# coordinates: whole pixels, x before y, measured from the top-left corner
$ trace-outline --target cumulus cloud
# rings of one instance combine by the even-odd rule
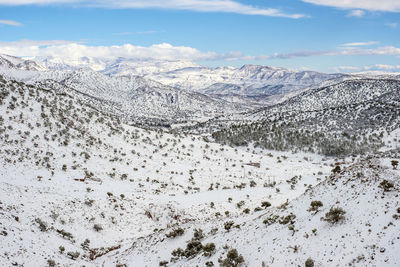
[[[370,44],[373,42],[357,43],[350,43],[335,50],[309,51],[299,51],[288,53],[277,53],[270,55],[246,55],[238,51],[233,51],[225,53],[218,53],[211,51],[201,51],[195,48],[184,46],[176,46],[166,43],[156,44],[149,46],[139,46],[130,44],[107,46],[93,46],[77,42],[61,40],[47,40],[43,41],[27,40],[10,42],[0,42],[0,54],[5,54],[28,58],[43,57],[41,58],[51,57],[70,60],[88,57],[102,59],[114,59],[120,57],[145,60],[147,59],[162,60],[179,60],[202,61],[213,61],[217,60],[234,61],[245,61],[275,59],[289,59],[303,57],[328,56],[385,55],[400,56],[400,48],[392,46],[385,46],[373,48],[366,48],[360,46]]]
[[[29,58],[40,57],[52,57],[64,59],[78,59],[84,57],[89,57],[105,59],[114,59],[120,57],[140,59],[175,60],[191,60],[195,61],[202,60],[233,60],[243,56],[240,52],[232,52],[225,54],[218,54],[214,52],[203,52],[195,48],[184,46],[174,46],[168,43],[156,44],[147,47],[143,46],[137,46],[130,44],[107,46],[91,46],[80,43],[60,40],[42,41],[23,40],[12,42],[0,42],[0,53],[5,54]]]
[[[19,22],[12,20],[0,20],[0,24],[12,26],[22,26],[23,24]]]
[[[357,9],[373,11],[400,12],[400,0],[378,0],[380,1],[374,0],[301,0],[305,2],[317,5],[327,6],[345,9]]]
[[[93,0],[89,1],[79,0],[0,0],[0,5],[27,5],[36,4],[40,5],[59,4],[72,4],[77,5],[107,8],[130,9],[142,9],[151,8],[164,9],[187,10],[202,12],[217,12],[234,13],[246,15],[254,15],[293,18],[295,19],[305,17],[303,14],[292,14],[286,13],[274,8],[262,8],[244,4],[230,0],[115,0],[111,1],[107,0]]]

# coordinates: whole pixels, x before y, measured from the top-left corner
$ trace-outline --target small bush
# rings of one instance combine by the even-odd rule
[[[167,238],[174,238],[178,236],[182,236],[184,233],[184,229],[180,228],[176,228],[178,229],[175,229],[168,233],[166,235]]]
[[[74,238],[72,234],[68,232],[63,229],[60,230],[58,229],[55,231],[63,236],[61,237],[71,240]]]
[[[309,207],[308,211],[314,211],[316,214],[319,210],[319,208],[323,206],[323,203],[320,201],[312,201],[310,204],[310,209]]]
[[[94,227],[95,231],[97,231],[98,232],[103,230],[103,227],[99,224],[94,224],[93,229]]]
[[[380,183],[379,187],[383,189],[385,192],[389,192],[394,186],[393,183],[390,182],[386,180],[384,180]]]
[[[203,246],[203,255],[206,256],[211,256],[214,252],[216,247],[214,243],[207,243],[207,244]]]
[[[225,222],[224,225],[224,229],[228,231],[230,231],[231,227],[235,224],[234,223],[233,221],[227,221],[229,222]]]
[[[184,252],[184,256],[187,258],[191,258],[194,257],[202,251],[203,247],[200,241],[196,240],[193,240],[188,243],[186,248]]]
[[[342,208],[338,207],[339,208],[333,208],[333,207],[324,215],[326,216],[321,219],[328,222],[329,222],[333,224],[337,223],[340,221],[344,220],[345,218],[344,214],[346,213]]]
[[[290,223],[290,224],[294,224],[294,221],[296,217],[297,216],[292,213],[289,214],[289,215],[282,217],[279,221],[279,223],[284,225]]]
[[[337,165],[333,170],[332,168],[332,172],[335,173],[340,173],[341,169],[339,165]]]
[[[39,228],[42,232],[46,232],[48,230],[48,226],[46,222],[43,221],[39,218],[37,218],[36,217],[35,222],[39,224]]]
[[[305,267],[314,267],[314,260],[313,260],[310,258],[308,258],[305,262]]]
[[[159,266],[165,266],[163,267],[167,266],[168,262],[169,261],[160,261],[159,264]]]
[[[48,259],[47,262],[49,267],[53,267],[56,266],[56,262],[54,260],[50,259]]]
[[[262,203],[261,201],[261,207],[265,208],[265,209],[271,206],[271,203],[267,201],[263,201]]]
[[[200,229],[196,229],[195,228],[194,233],[192,240],[197,240],[199,241],[203,239],[204,237],[203,231]]]
[[[236,249],[233,249],[229,251],[228,250],[227,257],[222,261],[221,266],[224,267],[236,267],[240,265],[240,264],[244,262],[244,259],[242,255],[239,255]]]
[[[70,258],[74,260],[78,258],[80,255],[81,254],[77,251],[75,252],[68,252],[67,254]]]
[[[398,166],[399,162],[398,160],[393,160],[392,159],[391,164],[393,168],[393,170],[396,170]]]

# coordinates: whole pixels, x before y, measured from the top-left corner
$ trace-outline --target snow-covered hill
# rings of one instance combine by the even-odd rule
[[[12,56],[0,54],[0,68],[9,69],[25,70],[40,71],[46,70],[47,69],[43,66],[31,60],[24,60],[20,58]]]
[[[68,91],[50,90],[0,77],[0,252],[0,265],[5,266],[209,266],[281,266],[304,265],[308,258],[318,266],[396,266],[400,265],[398,233],[400,229],[399,170],[393,170],[395,160],[399,160],[399,154],[390,158],[354,157],[337,160],[309,153],[276,152],[250,146],[232,147],[210,142],[208,137],[144,129],[128,125],[93,108]],[[332,208],[343,208],[344,215],[336,210],[336,216],[326,216]],[[395,135],[385,135],[385,142],[398,142]],[[235,258],[234,248],[239,254]]]
[[[252,65],[245,65],[240,68],[226,67],[210,68],[201,66],[195,63],[187,61],[160,61],[149,59],[143,60],[120,58],[112,60],[85,57],[78,59],[62,59],[51,57],[49,58],[34,58],[39,62],[48,68],[54,70],[64,70],[89,69],[114,76],[140,76],[148,78],[169,86],[184,90],[188,90],[213,96],[217,96],[233,102],[259,104],[263,105],[279,101],[285,94],[303,89],[309,86],[333,79],[345,76],[341,74],[326,74],[310,71],[296,71],[280,68]]]
[[[178,89],[147,79],[138,76],[120,77],[113,77],[91,70],[80,69],[76,70],[30,71],[12,68],[2,68],[0,72],[7,77],[45,88],[62,92],[67,92],[98,109],[120,118],[131,123],[138,124],[168,126],[172,124],[206,120],[223,114],[249,111],[251,107],[226,101],[221,99],[194,92]]]

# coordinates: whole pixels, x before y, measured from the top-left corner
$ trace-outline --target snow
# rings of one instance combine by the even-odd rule
[[[314,154],[272,151],[253,147],[234,147],[213,143],[208,136],[179,132],[179,127],[170,132],[160,129],[132,126],[84,101],[82,93],[118,102],[127,97],[123,94],[143,90],[143,100],[154,92],[174,90],[158,83],[141,78],[127,77],[110,77],[92,70],[52,71],[31,71],[3,69],[6,78],[0,80],[0,240],[0,266],[47,266],[52,259],[60,266],[156,266],[162,261],[169,261],[168,266],[202,266],[211,261],[216,265],[234,247],[244,257],[244,266],[284,266],[303,265],[308,258],[312,258],[317,266],[400,266],[399,213],[400,170],[393,168],[392,163],[397,157],[369,157],[361,156],[337,159]],[[173,250],[186,247],[193,235],[194,229],[203,229],[202,244],[214,242],[217,248],[211,256],[198,255],[171,260]],[[334,224],[321,220],[331,207],[341,207],[346,211],[344,220]],[[368,100],[383,96],[393,88],[381,86],[381,91],[371,92],[371,87],[358,88],[359,96]],[[399,128],[383,136],[384,144],[382,151],[391,151],[398,145]],[[317,213],[308,211],[312,200],[320,200],[324,204]],[[167,239],[166,234],[179,227],[184,229],[184,235]],[[282,224],[278,222],[291,213],[296,216],[292,223]],[[252,73],[258,66],[245,66],[240,71]],[[384,180],[394,185],[386,191],[381,187]],[[72,260],[66,253],[77,251],[81,254]],[[276,216],[280,218],[268,226],[263,222]],[[228,232],[224,223],[234,221],[234,225]],[[337,91],[345,95],[346,88],[337,85]],[[220,68],[221,72],[238,71],[232,68]],[[261,207],[261,202],[270,201],[271,207]],[[326,98],[336,98],[339,94],[334,92]],[[259,162],[260,168],[247,165]],[[47,226],[40,230],[40,222],[44,222]],[[181,92],[181,96],[194,97],[190,94]],[[308,107],[312,100],[301,102]],[[339,173],[331,170],[340,165]],[[86,247],[82,245],[86,239],[90,240]],[[102,230],[93,229],[95,225],[100,225]],[[193,103],[186,103],[188,107],[196,107]],[[60,253],[60,246],[65,247],[65,252]],[[285,108],[302,106],[294,104]]]

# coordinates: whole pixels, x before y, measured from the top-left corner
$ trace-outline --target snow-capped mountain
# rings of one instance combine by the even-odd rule
[[[42,71],[46,70],[46,68],[40,64],[36,63],[35,61],[29,60],[25,60],[18,57],[11,56],[7,55],[4,55],[0,54],[0,68],[9,69],[25,70],[32,71]]]
[[[192,62],[186,61],[159,61],[151,59],[142,60],[119,58],[110,60],[85,57],[78,59],[40,58],[34,58],[50,69],[57,70],[74,70],[82,68],[98,71],[113,76],[140,76],[145,77],[175,88],[197,92],[226,99],[232,102],[248,103],[265,105],[279,101],[288,93],[294,92],[325,81],[342,77],[342,74],[327,74],[310,71],[297,71],[273,67],[253,65],[245,65],[239,68],[229,67],[222,67],[214,68],[204,67]]]

